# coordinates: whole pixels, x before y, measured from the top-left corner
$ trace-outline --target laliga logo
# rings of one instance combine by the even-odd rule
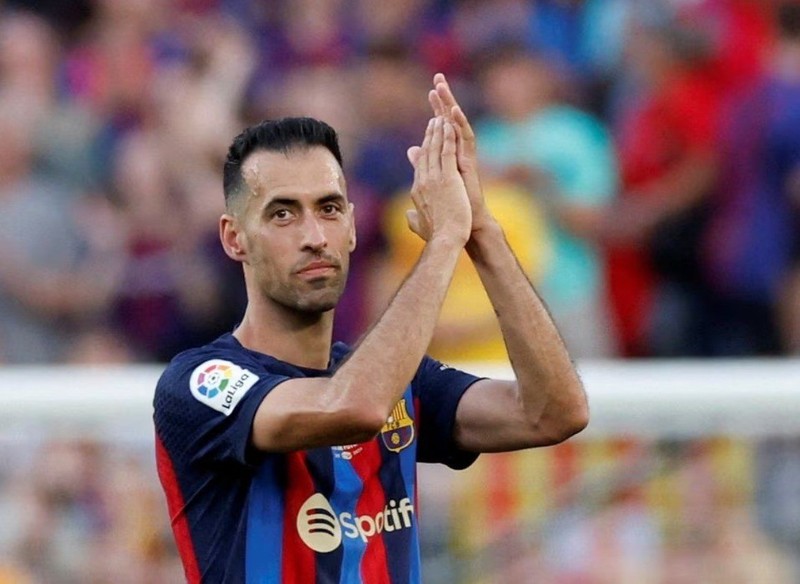
[[[229,361],[213,359],[203,363],[195,368],[190,377],[189,384],[192,395],[203,404],[228,416],[244,396],[256,383],[260,379],[256,374]]]
[[[220,363],[222,364],[213,364],[198,374],[197,379],[199,393],[209,398],[213,398],[226,388],[231,379],[231,374],[232,364]]]
[[[352,539],[359,538],[365,543],[372,537],[385,531],[389,532],[412,527],[414,508],[407,496],[400,501],[390,500],[383,510],[374,515],[353,516],[349,511],[336,515],[328,500],[321,493],[316,493],[307,499],[299,510],[296,523],[298,532],[303,542],[315,552],[328,553],[338,548],[341,544],[343,536]]]

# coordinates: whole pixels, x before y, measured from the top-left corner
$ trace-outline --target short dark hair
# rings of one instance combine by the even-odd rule
[[[341,167],[342,159],[336,131],[327,123],[308,117],[288,117],[275,120],[267,120],[247,128],[238,135],[230,146],[223,170],[223,187],[226,206],[230,206],[233,199],[244,189],[244,179],[241,167],[249,155],[256,151],[264,150],[282,152],[287,155],[291,150],[298,148],[306,149],[315,146],[320,146],[329,150]]]

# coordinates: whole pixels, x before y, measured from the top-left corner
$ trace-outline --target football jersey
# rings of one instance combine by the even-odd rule
[[[280,383],[290,378],[330,376],[351,350],[339,342],[332,347],[329,368],[322,370],[300,367],[243,347],[234,336],[228,333],[208,345],[176,355],[162,375],[153,398],[158,473],[166,495],[174,535],[189,583],[229,584],[372,583],[408,584],[421,582],[415,468],[416,462],[440,462],[457,469],[470,465],[478,455],[460,450],[453,442],[455,412],[461,396],[478,377],[450,368],[426,356],[378,435],[370,441],[284,453],[262,453],[252,446],[250,437],[253,418],[264,397]]]

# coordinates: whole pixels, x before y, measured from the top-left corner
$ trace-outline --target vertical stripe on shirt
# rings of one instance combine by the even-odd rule
[[[361,564],[361,574],[365,582],[390,582],[386,551],[383,536],[385,529],[383,511],[389,503],[378,475],[382,462],[380,439],[374,439],[364,445],[364,450],[352,459],[352,465],[355,471],[359,476],[364,487],[356,507],[356,517],[366,515],[374,519],[374,532],[368,538],[364,555]],[[379,526],[381,533],[377,533]]]
[[[283,523],[283,572],[282,584],[295,584],[301,582],[312,583],[316,581],[316,571],[315,552],[303,542],[297,528],[297,518],[302,506],[315,492],[315,486],[306,465],[306,451],[286,453],[287,469],[287,477],[282,486],[286,490]]]
[[[335,514],[337,509],[332,500],[336,485],[335,480],[333,456],[329,447],[324,447],[306,451],[306,464],[309,469],[310,475],[314,483],[315,491],[323,495],[328,502],[330,502]],[[316,562],[316,584],[336,584],[340,582],[344,552],[343,546],[339,545],[336,549],[329,552],[319,552],[315,554]]]
[[[168,510],[179,554],[182,560],[187,581],[190,584],[199,584],[201,580],[201,574],[191,534],[183,498],[172,461],[159,436],[156,434],[156,460],[158,473],[167,498]]]
[[[245,559],[246,583],[281,584],[283,548],[284,494],[279,485],[284,479],[284,468],[281,460],[277,457],[267,456],[261,466],[251,484],[247,514],[247,533]]]
[[[361,479],[355,471],[350,461],[340,457],[334,457],[333,462],[334,475],[333,479],[336,487],[330,500],[333,507],[340,516],[344,513],[349,513],[354,524],[357,513],[355,502],[360,496],[363,486]],[[362,583],[360,568],[366,545],[359,537],[348,537],[349,528],[342,524],[343,538],[342,543],[343,553],[339,583],[344,584]],[[358,458],[362,453],[354,455]]]
[[[409,447],[400,453],[401,474],[406,494],[414,506],[414,514],[415,528],[411,531],[407,547],[409,556],[407,560],[409,566],[405,581],[415,584],[422,582],[421,573],[421,564],[419,539],[419,512],[417,492],[417,474],[416,469],[418,440],[421,432],[417,423],[420,418],[418,414],[419,402],[412,397],[412,390],[410,385],[406,393],[409,406],[409,414],[414,421],[415,438]]]
[[[414,430],[415,434],[413,441],[397,453],[382,447],[382,465],[379,471],[379,476],[387,500],[394,500],[399,505],[404,498],[408,498],[415,510],[411,519],[414,524],[412,528],[397,529],[383,534],[384,544],[390,557],[388,568],[392,584],[404,584],[408,582],[419,583],[419,561],[417,549],[417,533],[418,523],[417,508],[414,491],[414,482],[416,463],[416,451],[418,436],[417,420],[415,403],[411,398],[411,393],[408,389],[405,394],[409,415],[414,421],[415,426]]]

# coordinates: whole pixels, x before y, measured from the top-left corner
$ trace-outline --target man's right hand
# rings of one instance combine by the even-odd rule
[[[451,240],[462,246],[468,241],[472,227],[472,210],[463,180],[459,172],[456,156],[456,130],[452,123],[440,115],[431,119],[426,130],[422,146],[409,148],[408,156],[415,170],[414,183],[410,192],[416,209],[407,212],[409,228],[426,241],[430,241],[440,238]]]

